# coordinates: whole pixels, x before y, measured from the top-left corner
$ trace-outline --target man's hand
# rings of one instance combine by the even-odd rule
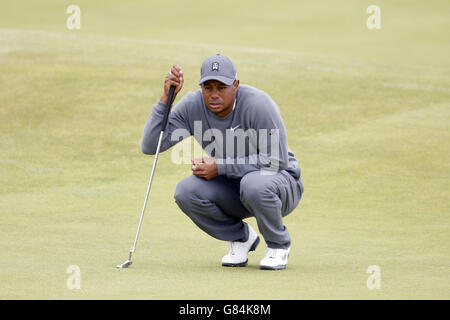
[[[201,159],[191,159],[192,165],[191,169],[192,167],[193,174],[197,176],[198,177],[208,180],[212,179],[218,176],[218,172],[216,160],[215,158],[209,158],[205,157]]]
[[[174,95],[174,101],[177,94],[182,88],[184,81],[182,69],[177,65],[173,65],[173,66],[166,76],[165,78],[164,85],[164,92],[160,100],[161,102],[166,103],[168,102],[168,98],[170,87],[172,85],[176,87]]]

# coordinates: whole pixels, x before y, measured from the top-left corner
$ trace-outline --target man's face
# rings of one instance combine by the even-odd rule
[[[215,114],[220,117],[224,117],[232,111],[233,105],[236,97],[236,93],[239,85],[239,80],[237,80],[231,85],[226,85],[216,80],[208,80],[201,85],[203,98],[206,105],[209,110]]]

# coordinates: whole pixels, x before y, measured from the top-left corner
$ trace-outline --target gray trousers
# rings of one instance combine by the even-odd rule
[[[263,175],[259,170],[247,174],[240,179],[229,179],[224,176],[219,176],[213,179],[208,180],[192,175],[180,181],[177,186],[174,197],[176,202],[182,211],[200,228],[211,236],[220,240],[231,241],[246,241],[248,237],[248,229],[242,220],[249,217],[256,217],[258,228],[268,247],[273,248],[286,248],[290,246],[290,235],[283,223],[282,218],[294,210],[300,201],[303,191],[302,179],[297,180],[284,170],[272,175]]]

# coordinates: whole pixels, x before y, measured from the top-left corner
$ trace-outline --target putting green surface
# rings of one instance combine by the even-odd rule
[[[66,29],[67,8],[73,1],[20,1],[4,0],[0,2],[0,224],[0,299],[449,299],[450,129],[450,54],[448,1],[330,1],[298,2],[229,1],[213,5],[208,1],[189,2],[135,1],[76,1],[81,9],[81,30]],[[204,234],[178,209],[172,197],[177,181],[190,174],[189,165],[173,163],[171,150],[161,153],[133,265],[121,272],[114,267],[126,259],[134,238],[153,160],[140,152],[141,131],[154,103],[161,97],[163,79],[173,62],[183,67],[186,83],[179,96],[198,88],[199,69],[204,57],[221,52],[234,60],[241,81],[267,91],[279,105],[288,133],[289,145],[299,160],[306,189],[299,207],[284,220],[293,238],[288,268],[274,273],[257,269],[265,251],[264,241],[250,256],[247,268],[221,268],[220,259],[227,251],[227,245]],[[381,7],[381,30],[368,30],[366,8],[373,3]],[[368,289],[369,266],[378,266],[381,288]],[[74,275],[70,266],[79,267],[80,289],[70,289]],[[254,218],[247,221],[256,228]]]

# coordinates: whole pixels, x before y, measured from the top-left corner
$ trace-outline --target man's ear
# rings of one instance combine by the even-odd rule
[[[234,89],[237,89],[239,85],[239,80],[237,80],[233,83]]]

